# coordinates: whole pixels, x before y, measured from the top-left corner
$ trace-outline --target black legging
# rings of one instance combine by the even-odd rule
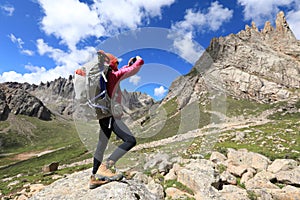
[[[97,174],[96,173],[99,167],[103,160],[104,152],[107,146],[109,140],[111,136],[112,131],[121,139],[123,140],[123,143],[119,146],[115,150],[108,158],[108,160],[112,160],[112,161],[116,162],[126,153],[132,148],[136,145],[136,140],[129,129],[122,121],[118,119],[114,119],[113,117],[109,117],[101,119],[100,118],[99,123],[101,128],[100,130],[98,143],[94,157],[93,174]]]

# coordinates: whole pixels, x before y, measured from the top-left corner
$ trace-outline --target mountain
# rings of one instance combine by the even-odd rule
[[[231,34],[227,36],[218,38],[213,38],[209,46],[196,63],[190,73],[175,80],[170,88],[170,92],[164,101],[177,97],[180,109],[187,104],[203,97],[213,90],[218,90],[237,99],[248,99],[264,103],[282,101],[299,97],[300,79],[300,41],[296,39],[287,22],[283,12],[279,12],[276,19],[276,28],[272,27],[270,22],[266,22],[264,27],[260,32],[253,21],[251,28],[247,24],[245,29],[236,34]]]
[[[61,115],[65,117],[72,117],[73,111],[74,88],[73,83],[73,76],[70,75],[68,79],[62,78],[61,77],[50,82],[42,83],[39,85],[25,83],[9,82],[0,84],[0,120],[5,120],[10,113],[16,115],[21,114],[36,117],[42,120],[50,120],[52,115]],[[155,101],[149,96],[139,92],[127,92],[126,89],[123,93],[123,103],[125,106],[125,114],[130,115],[133,113],[138,116],[144,113],[137,114],[138,113],[137,109],[153,105]]]

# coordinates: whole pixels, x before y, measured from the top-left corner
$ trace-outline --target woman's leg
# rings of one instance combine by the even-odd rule
[[[113,163],[115,163],[125,154],[132,148],[136,145],[136,140],[129,129],[121,120],[117,119],[113,119],[112,122],[112,129],[117,136],[124,141],[123,142],[120,146],[116,147],[118,148],[109,156],[108,161],[113,161]]]
[[[100,128],[99,137],[97,146],[96,151],[94,155],[93,168],[92,173],[95,174],[96,174],[97,171],[103,160],[104,152],[107,146],[109,138],[110,138],[112,131],[112,130],[110,127],[111,117],[107,117],[109,118],[104,118],[99,120]]]

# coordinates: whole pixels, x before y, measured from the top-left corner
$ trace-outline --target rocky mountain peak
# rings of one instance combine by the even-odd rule
[[[300,42],[295,37],[286,20],[283,12],[278,12],[276,20],[276,28],[272,27],[271,22],[267,21],[263,29],[259,30],[254,22],[250,25],[246,25],[244,30],[242,30],[236,34],[231,34],[227,36],[212,39],[209,46],[196,63],[196,64],[189,74],[176,80],[172,85],[170,89],[171,93],[176,95],[181,108],[193,100],[203,98],[207,92],[207,88],[213,88],[224,91],[228,94],[238,99],[242,98],[254,100],[260,102],[273,102],[286,100],[300,96]],[[170,94],[166,97],[171,98],[175,96]],[[180,85],[183,86],[180,88],[174,88]]]
[[[296,39],[288,24],[286,20],[285,15],[283,11],[282,11],[278,13],[277,16],[275,23],[276,23],[276,29],[275,29],[278,34],[284,35],[290,38],[291,39],[297,40]]]

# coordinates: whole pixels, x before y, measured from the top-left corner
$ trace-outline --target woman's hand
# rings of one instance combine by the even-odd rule
[[[134,57],[130,58],[128,62],[128,66],[130,66],[138,60],[142,60],[143,59],[139,56]]]

